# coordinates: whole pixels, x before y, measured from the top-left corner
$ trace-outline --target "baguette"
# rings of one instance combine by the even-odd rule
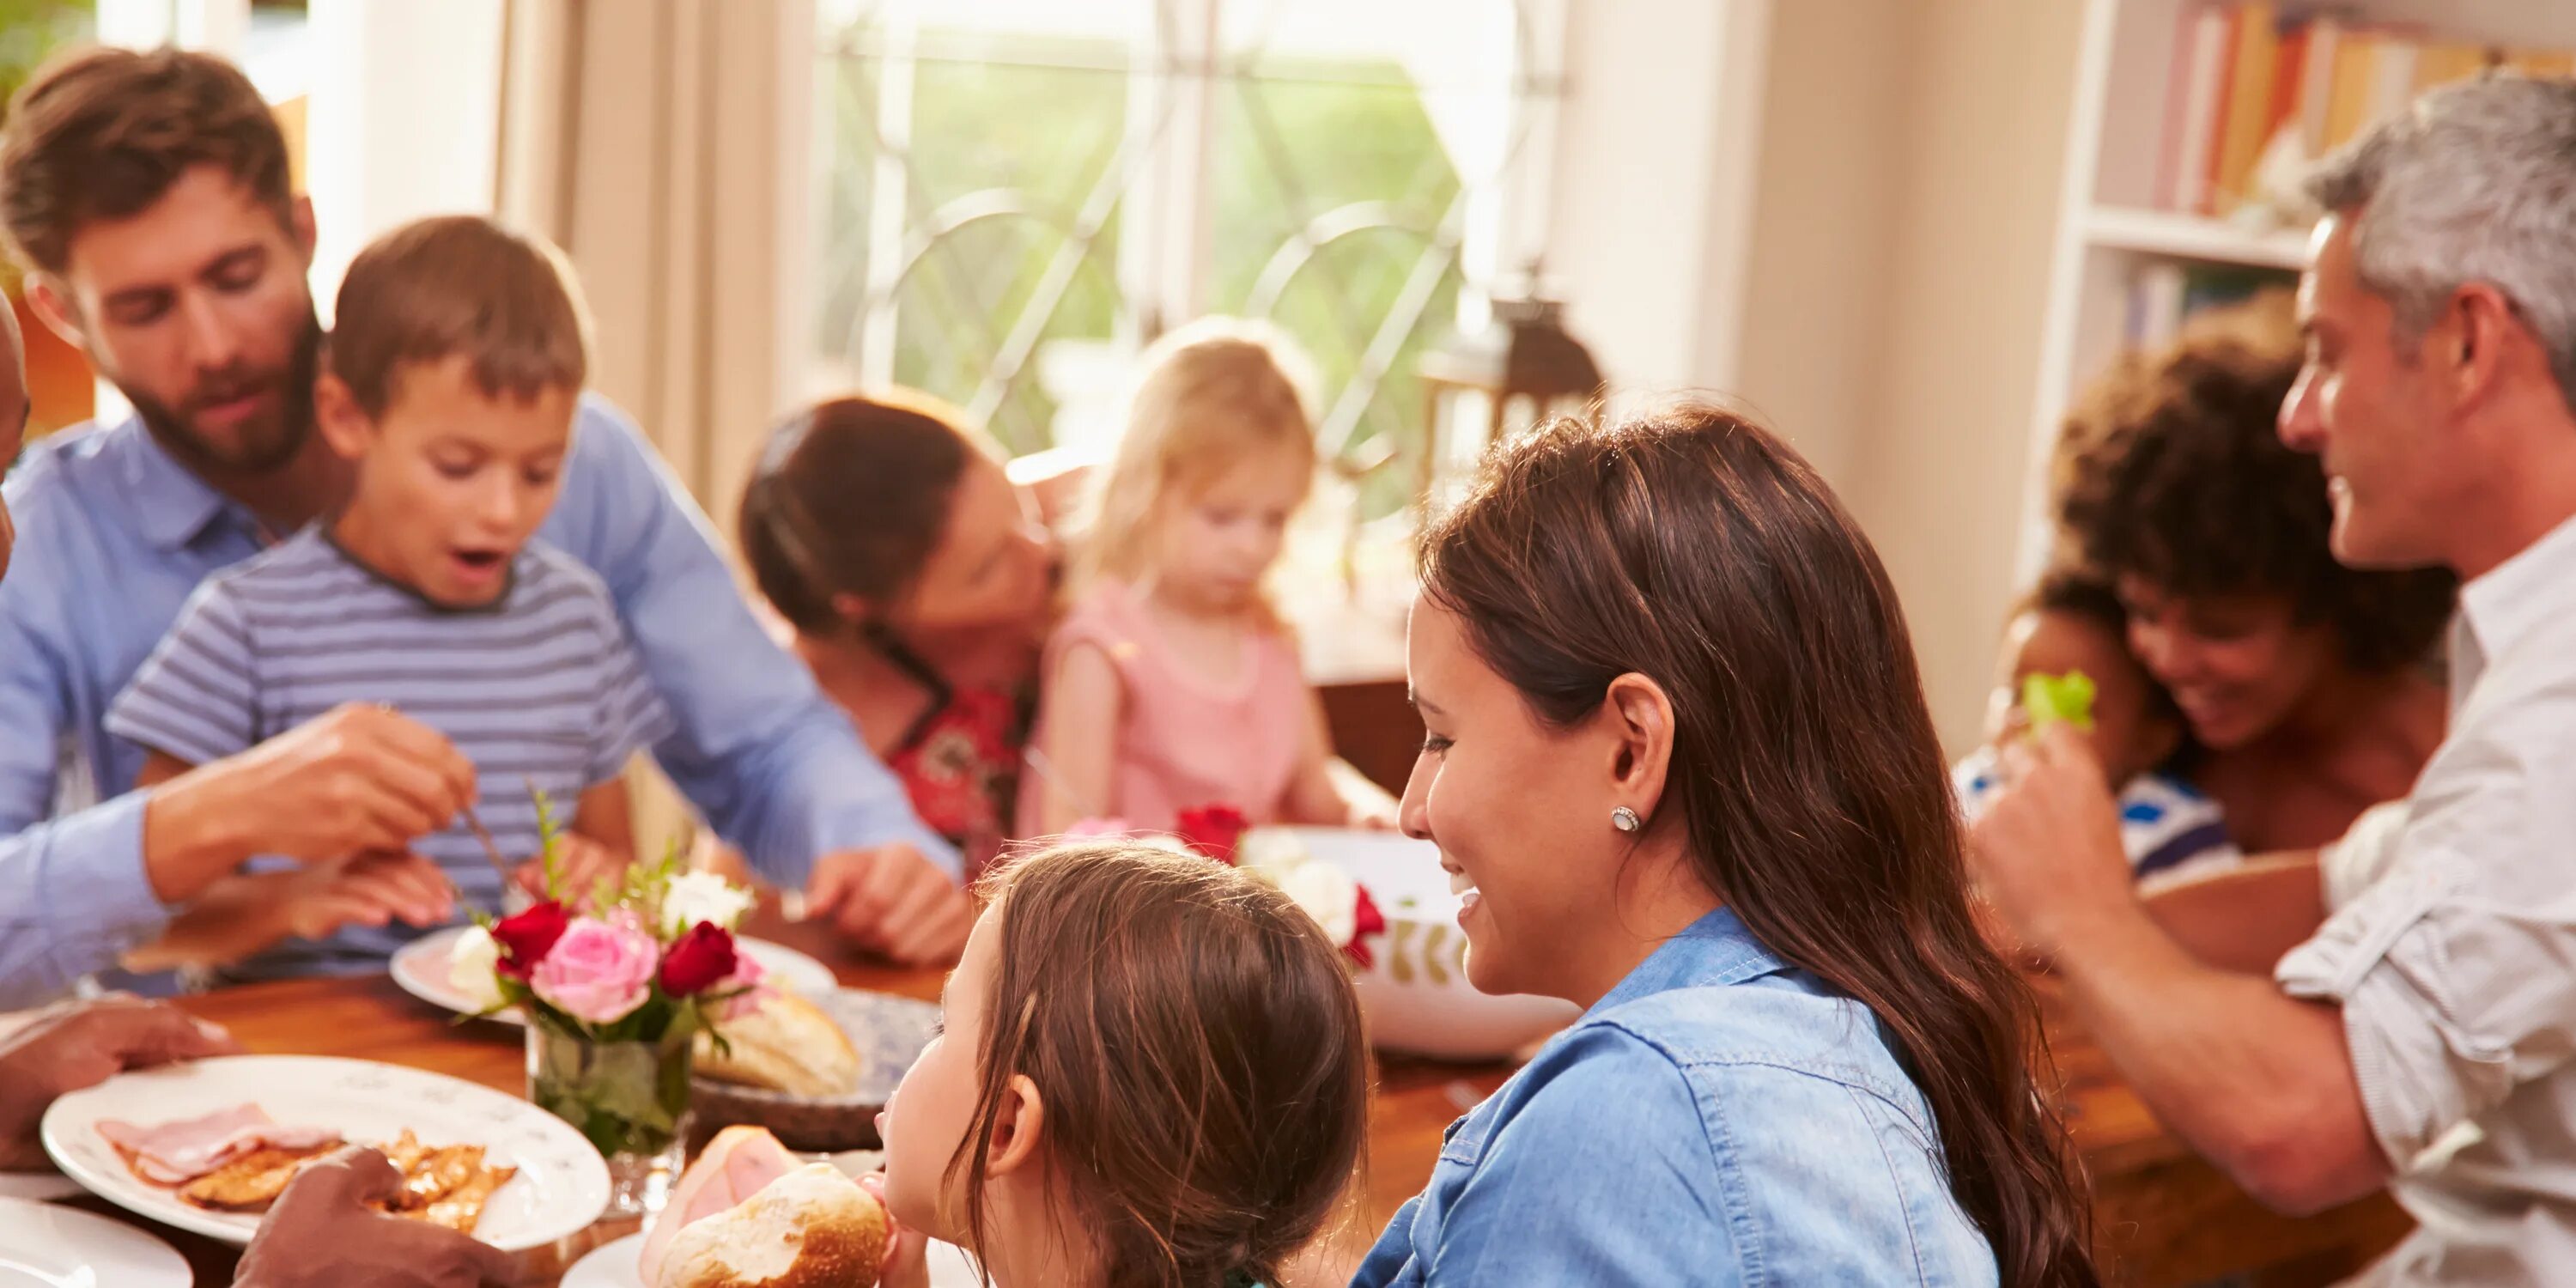
[[[823,1010],[794,993],[782,991],[767,997],[754,1012],[716,1025],[729,1050],[720,1051],[711,1035],[700,1034],[695,1057],[697,1071],[707,1077],[809,1098],[832,1098],[852,1093],[864,1068],[861,1056],[844,1031]]]

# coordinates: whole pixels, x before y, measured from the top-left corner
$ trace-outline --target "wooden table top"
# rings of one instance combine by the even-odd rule
[[[2301,1222],[2265,1212],[2165,1131],[2100,1051],[2051,1009],[2048,1016],[2064,1111],[2096,1197],[2097,1240],[2122,1283],[2184,1285],[2228,1271],[2305,1258],[2323,1267],[2355,1267],[2405,1227],[2383,1198]],[[181,1001],[191,1013],[226,1026],[251,1053],[342,1056],[431,1070],[515,1093],[525,1090],[521,1030],[492,1022],[455,1023],[444,1011],[402,993],[386,976],[356,979],[304,980],[224,989]],[[1506,1080],[1507,1065],[1462,1066],[1382,1057],[1372,1104],[1365,1188],[1342,1239],[1363,1244],[1428,1180],[1446,1126]],[[789,944],[831,965],[846,986],[934,1000],[945,972],[897,968],[867,960],[832,941],[824,930],[763,919],[749,933]],[[633,1224],[605,1223],[555,1248],[525,1254],[525,1285],[550,1285],[587,1250],[632,1231]],[[197,1267],[200,1284],[228,1284],[237,1250],[185,1232],[153,1226]],[[98,1199],[75,1200],[89,1210],[141,1221]]]

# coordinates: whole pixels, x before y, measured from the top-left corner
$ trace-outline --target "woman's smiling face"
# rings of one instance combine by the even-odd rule
[[[1586,975],[1566,932],[1571,928],[1616,924],[1613,871],[1623,838],[1610,827],[1603,791],[1607,775],[1587,772],[1616,755],[1600,730],[1554,728],[1538,720],[1517,690],[1476,654],[1457,615],[1426,597],[1413,611],[1408,648],[1409,682],[1427,734],[1403,798],[1401,821],[1407,835],[1436,842],[1453,886],[1467,896],[1459,920],[1469,942],[1465,965],[1471,983],[1483,993],[1570,996],[1580,991]]]

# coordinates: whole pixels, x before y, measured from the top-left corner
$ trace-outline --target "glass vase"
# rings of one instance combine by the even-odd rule
[[[608,1166],[612,1188],[606,1217],[650,1217],[661,1209],[687,1157],[693,1041],[685,1029],[659,1040],[602,1042],[533,1021],[527,1029],[528,1098],[574,1127],[601,1153]]]

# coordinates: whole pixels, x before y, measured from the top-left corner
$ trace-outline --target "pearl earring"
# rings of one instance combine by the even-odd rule
[[[1615,808],[1611,813],[1611,821],[1614,828],[1623,833],[1635,833],[1641,830],[1642,822],[1638,814],[1630,807],[1623,805]]]

